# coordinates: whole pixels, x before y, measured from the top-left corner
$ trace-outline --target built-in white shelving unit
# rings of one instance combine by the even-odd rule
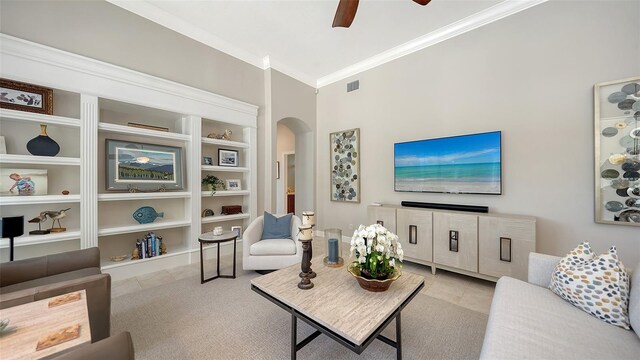
[[[7,142],[7,154],[0,154],[0,164],[4,167],[23,169],[47,169],[48,193],[31,196],[0,196],[3,216],[25,215],[25,222],[45,210],[71,209],[61,224],[69,229],[64,232],[41,235],[26,235],[16,238],[17,259],[30,257],[36,254],[57,252],[56,243],[74,240],[77,248],[100,247],[102,267],[116,280],[175,266],[188,264],[199,260],[197,236],[212,226],[246,226],[256,217],[257,161],[257,106],[166,80],[1,34],[0,63],[0,77],[49,87],[54,90],[54,115],[47,115],[4,109],[0,110],[0,134],[11,140]],[[114,192],[106,190],[106,139],[182,148],[184,189],[174,191]],[[111,257],[131,253],[137,240],[150,230],[161,236],[167,248],[167,254],[140,260],[110,261]],[[41,124],[47,125],[48,135],[59,143],[62,151],[55,157],[33,156],[26,151],[26,142],[39,134]],[[212,197],[200,184],[204,174],[214,174],[224,180],[241,180],[241,190],[219,191]],[[217,158],[217,149],[238,150],[238,167],[203,165],[202,156]],[[139,224],[131,217],[134,210],[143,206],[151,206],[165,213],[165,217],[146,224]],[[222,205],[242,205],[242,214],[220,215]],[[212,132],[221,133],[228,129],[233,131],[230,141],[205,137]],[[129,122],[165,127],[168,132],[129,126]],[[8,242],[3,239],[0,243],[0,260],[6,262]],[[202,211],[213,207],[216,216],[201,217]],[[25,235],[38,225],[25,223]],[[69,191],[70,195],[61,195],[63,190]],[[42,227],[48,229],[50,219]]]

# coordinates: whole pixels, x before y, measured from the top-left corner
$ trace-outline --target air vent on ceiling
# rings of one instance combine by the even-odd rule
[[[347,84],[347,92],[349,92],[354,91],[359,89],[359,80],[358,80],[351,82]]]

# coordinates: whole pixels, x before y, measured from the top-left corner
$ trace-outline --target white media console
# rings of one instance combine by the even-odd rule
[[[536,221],[535,217],[484,213],[479,213],[413,208],[390,205],[374,206],[368,206],[368,223],[380,223],[391,231],[397,234],[404,250],[405,260],[430,266],[433,274],[439,268],[496,282],[500,276],[506,275],[527,281],[528,253],[536,251]]]

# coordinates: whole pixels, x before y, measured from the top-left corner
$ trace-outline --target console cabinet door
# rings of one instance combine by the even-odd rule
[[[527,281],[528,263],[528,254],[535,251],[536,227],[535,220],[479,216],[479,270],[481,274],[498,277],[505,275]]]
[[[369,206],[368,209],[368,225],[373,224],[380,223],[387,229],[393,233],[397,234],[396,229],[396,208],[387,207],[379,206]]]
[[[431,262],[433,261],[432,215],[432,211],[401,209],[397,209],[397,234],[403,250],[405,258],[411,258]]]
[[[453,267],[473,272],[478,272],[478,217],[475,215],[457,214],[458,213],[433,212],[434,239],[433,254],[435,263]]]

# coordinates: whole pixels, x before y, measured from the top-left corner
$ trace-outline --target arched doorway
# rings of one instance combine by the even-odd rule
[[[276,151],[276,159],[279,163],[280,173],[276,178],[276,213],[287,213],[287,198],[291,198],[292,192],[295,199],[295,214],[301,217],[302,211],[313,210],[315,205],[315,194],[314,190],[315,182],[315,140],[311,127],[300,119],[289,117],[277,120]],[[291,180],[287,181],[285,177],[293,171],[292,166],[295,170],[294,184],[290,184]],[[295,158],[294,164],[286,160]],[[287,191],[287,183],[289,187],[291,192]],[[285,168],[286,164],[290,167]]]

